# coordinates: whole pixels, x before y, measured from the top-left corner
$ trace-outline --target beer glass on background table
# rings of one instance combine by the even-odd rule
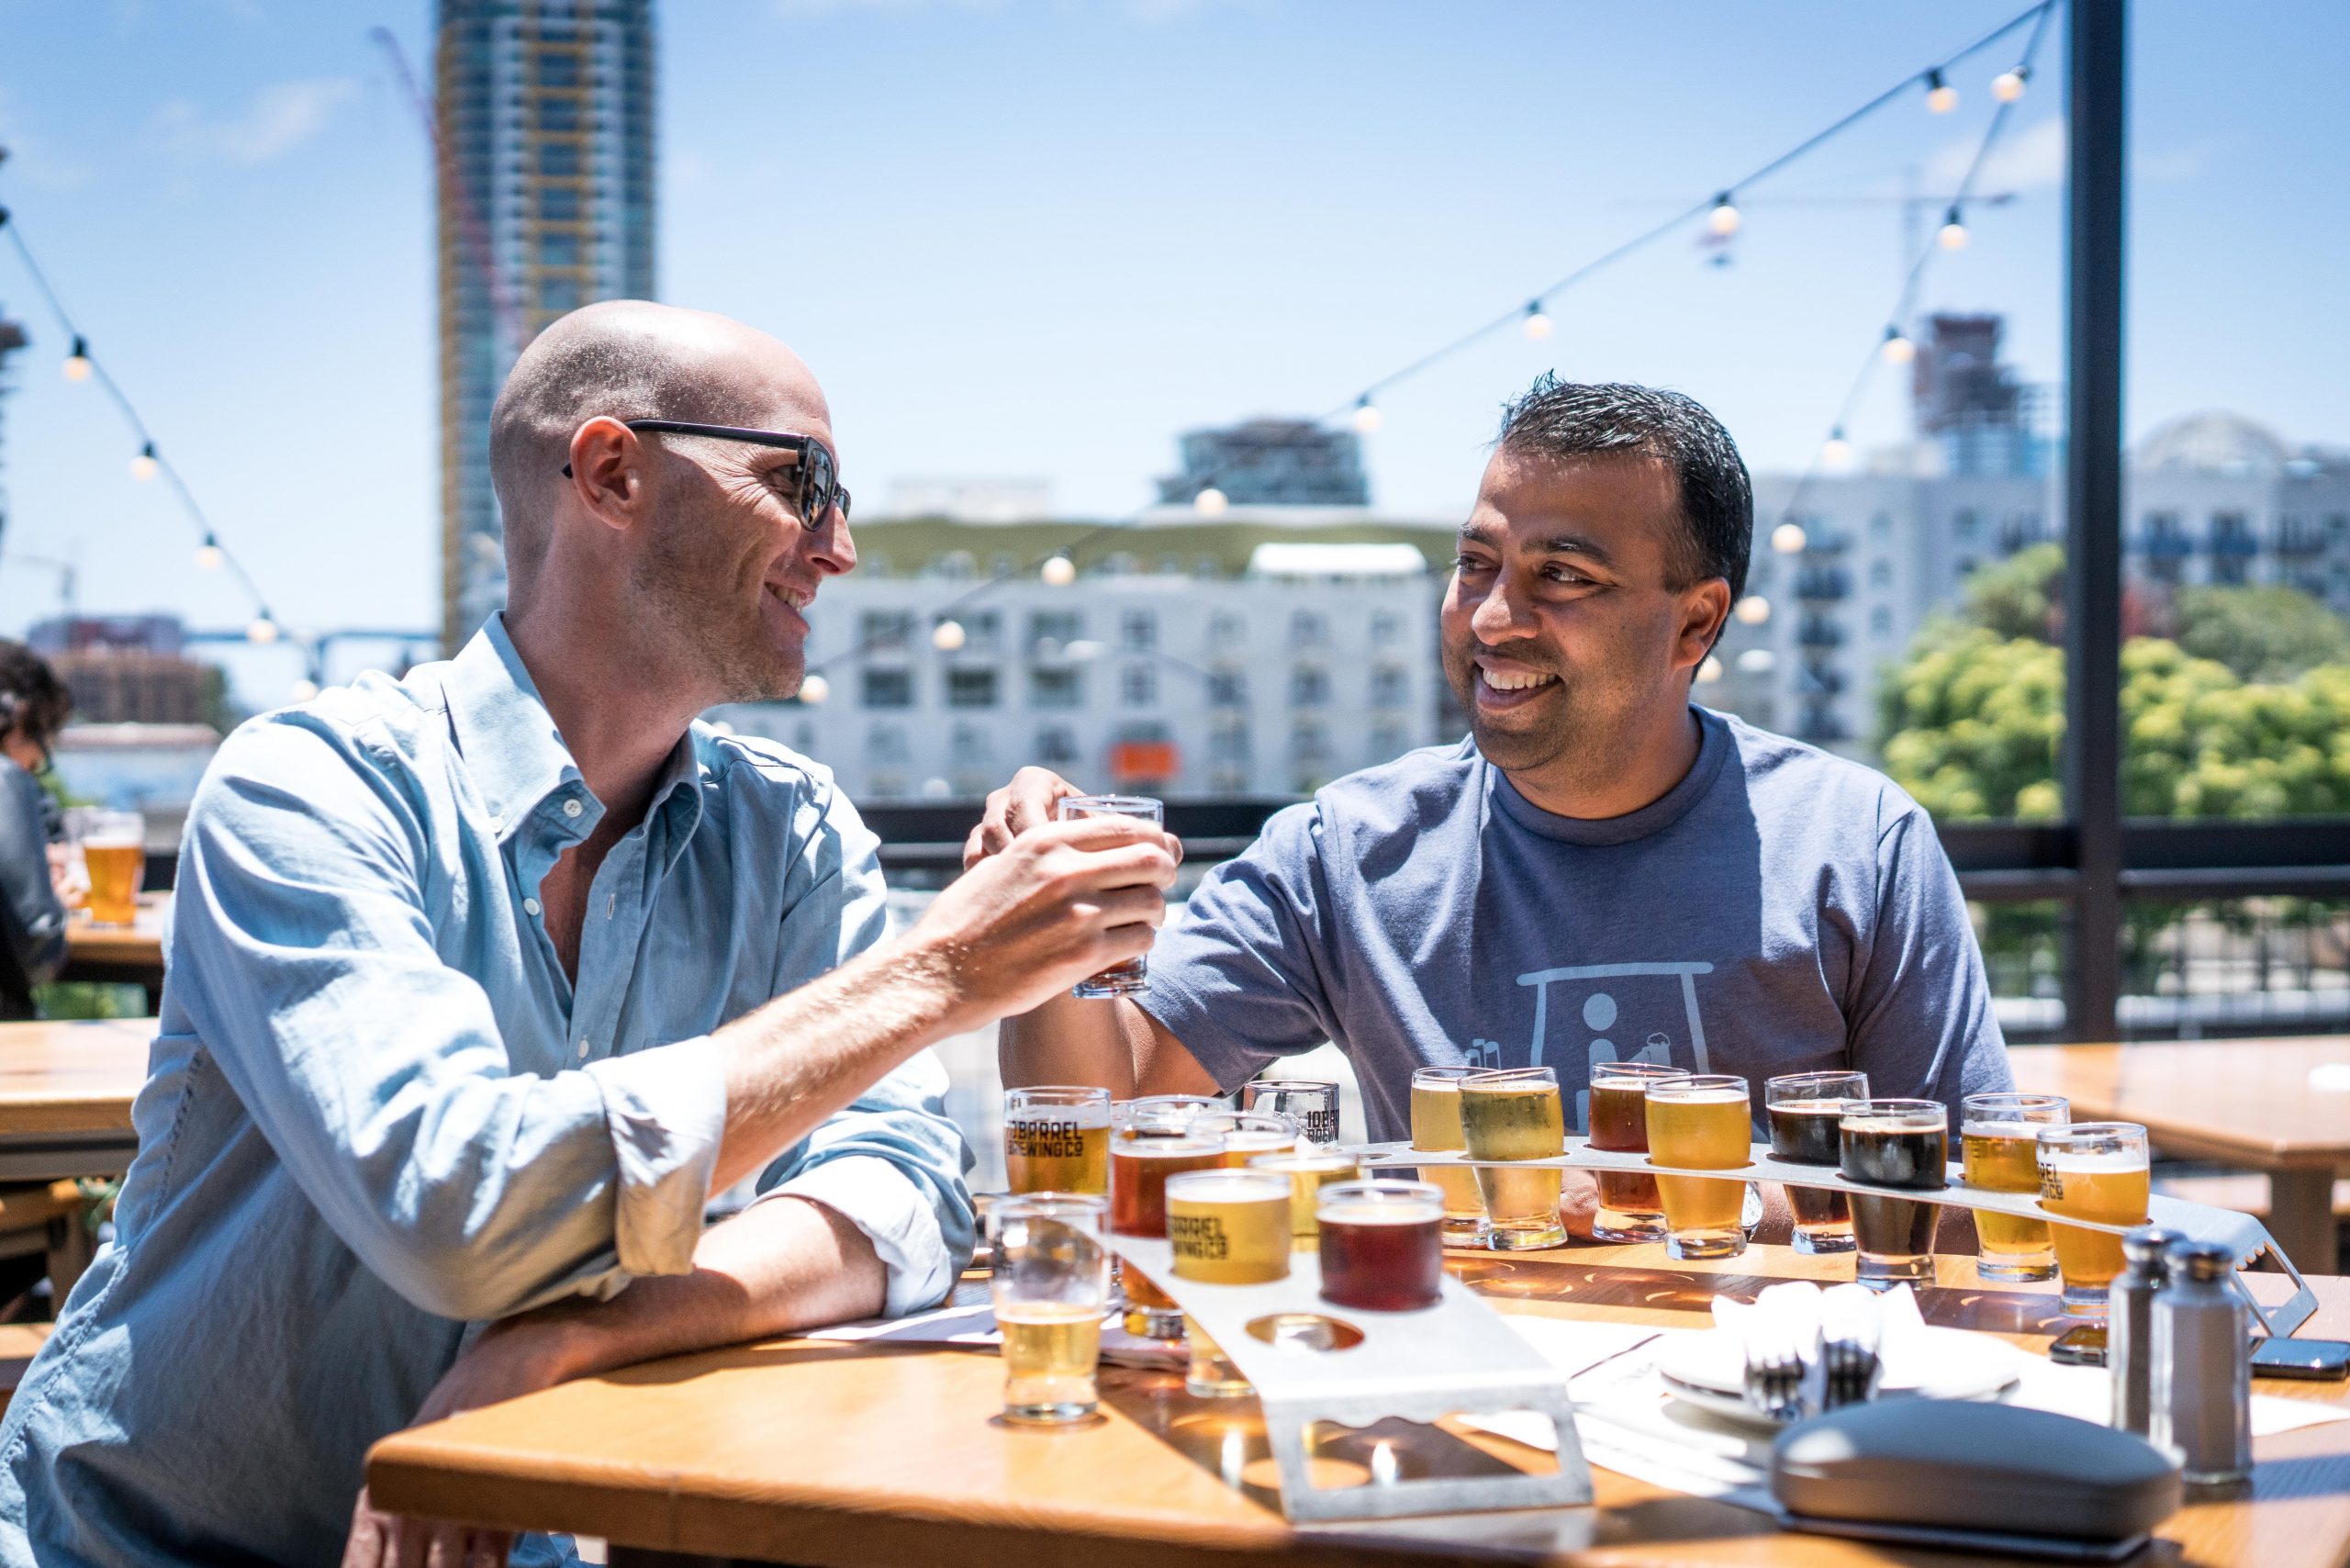
[[[1101,1325],[1108,1307],[1108,1252],[1103,1237],[1106,1200],[1095,1194],[1054,1193],[1004,1196],[990,1206],[987,1224],[994,1260],[990,1286],[1005,1368],[1004,1417],[1011,1421],[1062,1425],[1094,1414]]]
[[[1459,1081],[1458,1095],[1465,1153],[1477,1159],[1513,1161],[1550,1159],[1565,1152],[1563,1107],[1555,1070],[1548,1067],[1479,1071]],[[1473,1169],[1488,1222],[1488,1246],[1498,1250],[1521,1250],[1565,1246],[1566,1236],[1559,1212],[1562,1171],[1558,1166],[1480,1166]]]
[[[1292,1183],[1286,1173],[1241,1168],[1186,1172],[1169,1176],[1165,1185],[1165,1205],[1172,1270],[1181,1278],[1215,1284],[1262,1284],[1288,1276],[1292,1245]],[[1186,1392],[1202,1398],[1242,1396],[1251,1392],[1251,1385],[1209,1336],[1187,1317],[1185,1327],[1191,1350]]]
[[[1112,1105],[1108,1089],[1085,1086],[1048,1085],[1006,1090],[1004,1099],[1003,1125],[1008,1190],[1015,1193],[1058,1192],[1107,1194]]]
[[[1360,1180],[1361,1170],[1358,1156],[1302,1146],[1292,1150],[1252,1155],[1248,1159],[1246,1168],[1279,1171],[1292,1182],[1292,1250],[1311,1253],[1320,1247],[1316,1206],[1319,1191],[1332,1183]]]
[[[1853,1071],[1819,1071],[1773,1077],[1764,1083],[1766,1115],[1774,1157],[1793,1163],[1836,1167],[1841,1159],[1840,1125],[1845,1103],[1869,1096],[1866,1074]],[[1845,1193],[1830,1189],[1787,1185],[1785,1189],[1794,1221],[1793,1248],[1811,1255],[1852,1252],[1856,1246]]]
[[[1734,1075],[1703,1074],[1651,1082],[1645,1103],[1651,1160],[1656,1164],[1700,1169],[1740,1169],[1752,1163],[1752,1114],[1748,1081]],[[1745,1182],[1659,1173],[1656,1179],[1667,1227],[1667,1255],[1678,1260],[1740,1256],[1747,1243],[1741,1218],[1747,1190]]]
[[[1290,1079],[1257,1079],[1241,1085],[1239,1104],[1244,1111],[1263,1111],[1289,1115],[1298,1126],[1303,1138],[1316,1147],[1328,1147],[1339,1139],[1339,1089],[1336,1083]]]
[[[1604,1151],[1648,1153],[1647,1096],[1650,1084],[1689,1077],[1685,1070],[1651,1062],[1610,1062],[1593,1067],[1589,1082],[1589,1148]],[[1665,1239],[1664,1212],[1654,1175],[1636,1172],[1600,1171],[1596,1173],[1598,1208],[1593,1229],[1594,1239],[1622,1243],[1655,1242]]]
[[[2146,1223],[2150,1193],[2150,1146],[2144,1126],[2118,1121],[2042,1126],[2035,1135],[2042,1207],[2051,1215],[2129,1226]],[[2100,1319],[2106,1315],[2109,1283],[2123,1266],[2120,1235],[2055,1223],[2050,1228],[2062,1283],[2060,1296],[2066,1314]]]
[[[1964,1181],[1968,1186],[1993,1192],[2035,1193],[2041,1191],[2035,1137],[2042,1126],[2069,1123],[2069,1102],[2062,1096],[1986,1092],[1964,1096],[1960,1106]],[[2001,1282],[2047,1280],[2055,1272],[2049,1226],[2042,1220],[1976,1209],[1974,1215],[1978,1236],[1977,1273],[1983,1280]]]
[[[1246,1112],[1220,1109],[1197,1113],[1189,1124],[1194,1135],[1222,1139],[1227,1166],[1243,1166],[1257,1154],[1286,1152],[1309,1146],[1304,1143],[1296,1122],[1286,1114],[1262,1111]]]
[[[95,808],[77,808],[67,814],[68,835],[83,859],[87,885],[87,908],[95,924],[127,927],[134,923],[138,898],[143,884],[145,852],[144,822],[139,812]]]
[[[1317,1214],[1322,1231],[1321,1294],[1335,1305],[1372,1311],[1410,1311],[1434,1306],[1439,1299],[1443,1274],[1441,1229],[1446,1212],[1444,1193],[1433,1183],[1386,1180],[1339,1182],[1320,1191]]]
[[[1063,798],[1057,804],[1058,820],[1069,821],[1098,816],[1122,816],[1144,819],[1155,824],[1164,824],[1163,802],[1156,799],[1132,796],[1102,795]],[[1111,998],[1147,990],[1147,954],[1132,958],[1080,981],[1072,990],[1076,997],[1089,999]]]
[[[1420,1067],[1412,1074],[1410,1111],[1413,1148],[1433,1152],[1463,1149],[1460,1090],[1460,1081],[1487,1070],[1474,1067],[1449,1065]],[[1483,1247],[1488,1239],[1483,1202],[1473,1168],[1460,1166],[1422,1167],[1419,1176],[1443,1192],[1446,1210],[1441,1238],[1447,1245]]]
[[[1128,1107],[1110,1145],[1111,1230],[1116,1235],[1150,1238],[1168,1237],[1164,1186],[1170,1176],[1187,1171],[1223,1168],[1227,1162],[1224,1139],[1215,1134],[1195,1135],[1191,1130],[1201,1113],[1189,1107],[1165,1106],[1139,1112]],[[1172,1340],[1183,1336],[1182,1312],[1137,1269],[1121,1270],[1126,1301],[1125,1327],[1138,1337]]]
[[[1840,1126],[1840,1169],[1854,1181],[1921,1190],[1942,1189],[1948,1185],[1948,1109],[1939,1102],[1915,1099],[1881,1098],[1851,1102],[1845,1106]],[[1925,1285],[1933,1283],[1932,1242],[1940,1212],[1935,1204],[1872,1194],[1852,1193],[1850,1203],[1857,1247],[1857,1282],[1871,1289],[1888,1290],[1902,1282]]]

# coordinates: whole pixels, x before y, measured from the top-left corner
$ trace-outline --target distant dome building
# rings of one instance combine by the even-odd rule
[[[2248,419],[2225,411],[2207,411],[2185,416],[2158,427],[2139,444],[2132,465],[2142,470],[2189,470],[2250,476],[2271,476],[2284,471],[2289,450],[2273,431]]]

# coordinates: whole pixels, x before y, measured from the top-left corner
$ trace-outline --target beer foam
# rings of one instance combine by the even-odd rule
[[[1292,1191],[1288,1179],[1277,1172],[1226,1169],[1179,1174],[1169,1179],[1167,1200],[1187,1204],[1289,1203]]]
[[[1894,1113],[1885,1114],[1863,1116],[1846,1116],[1841,1123],[1842,1128],[1850,1131],[1874,1133],[1937,1133],[1944,1130],[1944,1124],[1923,1113]]]
[[[1676,1104],[1749,1103],[1749,1095],[1741,1091],[1728,1089],[1707,1089],[1685,1092],[1675,1092],[1675,1085],[1669,1082],[1650,1088],[1649,1099]]]
[[[1111,1124],[1111,1110],[1106,1104],[1090,1105],[1036,1105],[1024,1107],[1007,1115],[1003,1121],[1006,1126],[1057,1124],[1082,1128],[1108,1127]]]
[[[1962,1137],[2023,1141],[2034,1141],[2039,1126],[2048,1125],[2012,1122],[1968,1122],[1962,1126]]]
[[[1321,1222],[1358,1226],[1393,1226],[1420,1225],[1440,1220],[1443,1216],[1443,1205],[1439,1199],[1333,1204],[1320,1209],[1318,1217]]]
[[[2147,1171],[2149,1167],[2148,1156],[2141,1152],[2109,1152],[2080,1153],[2059,1149],[2042,1150],[2040,1162],[2044,1168],[2069,1172],[2128,1173]]]

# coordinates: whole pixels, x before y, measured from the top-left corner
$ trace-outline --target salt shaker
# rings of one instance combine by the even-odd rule
[[[2185,1238],[2176,1231],[2150,1226],[2131,1230],[2121,1240],[2126,1268],[2109,1285],[2108,1363],[2111,1376],[2111,1428],[2144,1436],[2149,1432],[2153,1352],[2151,1331],[2153,1305],[2167,1278],[2166,1248]]]
[[[2169,1278],[2153,1299],[2149,1440],[2179,1460],[2184,1481],[2200,1486],[2244,1481],[2251,1473],[2249,1327],[2244,1308],[2229,1287],[2236,1261],[2227,1246],[2182,1240],[2168,1248]]]

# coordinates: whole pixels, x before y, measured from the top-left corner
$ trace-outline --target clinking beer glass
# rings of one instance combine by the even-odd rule
[[[1058,820],[1069,821],[1098,816],[1123,816],[1139,818],[1163,826],[1163,802],[1153,798],[1111,795],[1065,797],[1057,803]],[[1072,989],[1075,997],[1088,999],[1112,998],[1147,990],[1147,955],[1138,955],[1081,980]]]

